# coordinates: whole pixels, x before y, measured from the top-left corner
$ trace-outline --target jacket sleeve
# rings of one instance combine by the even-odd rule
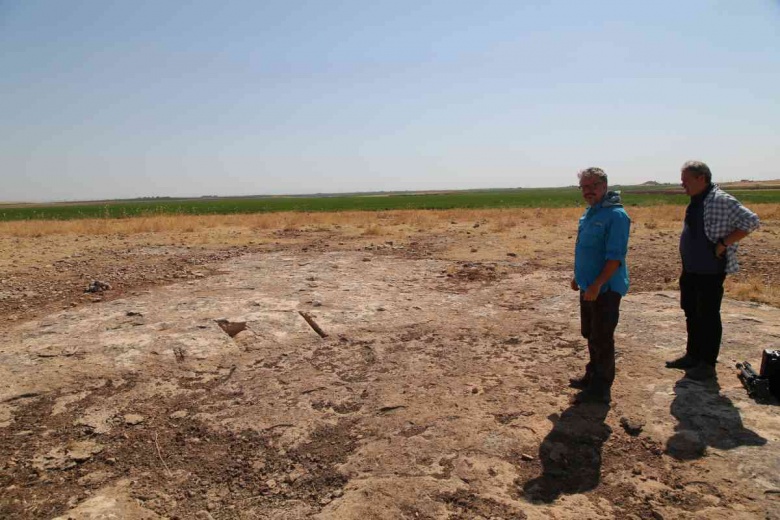
[[[732,226],[746,232],[751,232],[759,228],[760,224],[760,221],[757,215],[749,209],[744,206],[736,199],[730,199],[729,216],[729,221]]]
[[[617,260],[624,264],[627,253],[630,227],[630,217],[623,211],[617,211],[613,213],[608,231],[606,242],[605,260]]]

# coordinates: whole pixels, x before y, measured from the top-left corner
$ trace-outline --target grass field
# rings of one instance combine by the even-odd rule
[[[303,212],[376,211],[406,209],[438,209],[527,208],[555,208],[583,206],[583,200],[575,187],[557,188],[469,191],[411,194],[291,197],[181,199],[166,199],[151,201],[122,201],[98,203],[73,203],[0,206],[0,221],[33,220],[68,220],[90,218],[121,218],[160,215],[220,215],[298,211]],[[689,200],[679,189],[668,186],[621,186],[625,206],[680,205]],[[780,189],[741,189],[730,191],[745,203],[779,203]]]

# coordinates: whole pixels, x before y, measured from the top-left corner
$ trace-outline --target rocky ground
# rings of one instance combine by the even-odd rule
[[[573,229],[569,222],[529,222],[506,228],[481,219],[452,217],[436,229],[416,225],[404,231],[294,230],[242,231],[223,243],[182,235],[2,237],[4,277],[0,309],[0,518],[400,519],[557,518],[780,518],[780,420],[777,403],[758,403],[748,397],[735,374],[734,362],[747,359],[757,366],[761,348],[780,348],[780,309],[769,305],[726,299],[723,311],[726,332],[717,382],[697,383],[662,367],[684,344],[684,328],[675,291],[674,225],[635,225],[630,259],[635,286],[623,304],[618,336],[618,374],[611,406],[573,404],[567,380],[585,366],[584,342],[578,334],[577,295],[568,289]],[[779,223],[770,221],[745,244],[744,276],[776,283]],[[83,292],[94,279],[110,283],[109,291]],[[318,335],[303,314],[326,335]]]

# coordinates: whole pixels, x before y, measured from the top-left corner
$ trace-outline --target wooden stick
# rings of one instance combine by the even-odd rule
[[[324,332],[309,314],[300,310],[299,313],[306,321],[315,332],[322,338],[327,338],[328,334]]]
[[[168,476],[172,476],[172,474],[170,470],[164,460],[161,454],[161,451],[158,442],[157,438],[158,436],[156,431],[154,434],[154,440],[158,456],[160,459],[165,469]]]

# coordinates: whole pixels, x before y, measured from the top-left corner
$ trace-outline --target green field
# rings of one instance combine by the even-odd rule
[[[15,205],[0,206],[0,221],[43,219],[48,220],[67,220],[89,218],[124,218],[137,216],[178,214],[193,215],[256,213],[290,211],[311,212],[346,211],[350,210],[369,211],[408,209],[503,208],[526,207],[571,207],[584,205],[579,192],[575,187],[562,188],[518,189],[409,194],[290,197],[176,199],[159,199],[152,201],[112,201],[97,203],[86,203]],[[689,199],[676,188],[669,186],[628,186],[622,188],[625,206],[665,204],[685,204]],[[761,190],[732,190],[733,194],[746,203],[767,202],[780,203],[780,189]]]

